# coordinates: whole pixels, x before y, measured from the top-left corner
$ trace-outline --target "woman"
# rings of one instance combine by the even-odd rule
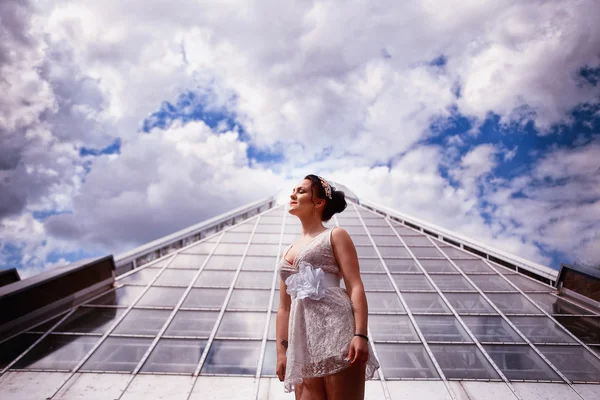
[[[290,197],[289,213],[298,217],[301,221],[303,237],[287,248],[279,264],[280,280],[280,303],[276,320],[277,354],[276,375],[284,382],[285,392],[295,391],[296,400],[312,400],[363,399],[365,379],[371,379],[379,365],[373,354],[368,342],[367,329],[367,303],[360,275],[356,249],[346,230],[337,227],[330,229],[323,227],[323,221],[328,221],[335,213],[342,212],[346,207],[344,192],[336,191],[325,179],[309,174],[293,191]],[[346,290],[340,288],[340,277],[344,279]]]

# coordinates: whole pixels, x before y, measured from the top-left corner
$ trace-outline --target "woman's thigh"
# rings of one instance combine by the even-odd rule
[[[328,400],[328,397],[326,396],[324,378],[321,377],[317,378],[304,378],[302,384],[296,385],[294,389],[295,395],[296,400]]]
[[[365,374],[366,364],[355,364],[335,374],[324,377],[324,383],[326,396],[327,400],[364,400]]]

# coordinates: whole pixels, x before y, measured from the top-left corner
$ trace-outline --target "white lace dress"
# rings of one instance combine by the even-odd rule
[[[348,353],[350,343],[355,333],[354,316],[351,301],[345,289],[329,285],[325,290],[320,290],[318,296],[304,297],[300,295],[292,297],[289,319],[287,361],[284,385],[285,392],[294,391],[294,385],[302,383],[303,378],[321,377],[339,372],[351,364],[344,361]],[[279,265],[280,278],[285,282],[287,278],[310,266],[315,271],[320,268],[331,278],[333,273],[339,283],[340,269],[334,256],[331,244],[331,228],[321,233],[298,252],[292,265],[283,257]],[[369,343],[369,359],[366,366],[366,380],[371,379],[379,366]]]

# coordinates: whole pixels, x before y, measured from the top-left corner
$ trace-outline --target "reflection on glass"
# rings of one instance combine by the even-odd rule
[[[268,331],[267,338],[270,340],[276,340],[276,320],[277,314],[276,312],[272,312],[270,318]]]
[[[7,341],[0,343],[0,370],[5,368],[7,366],[23,352],[37,340],[41,337],[41,335],[35,334],[22,334]]]
[[[412,312],[419,313],[450,313],[450,311],[444,303],[440,296],[436,293],[404,293],[403,296],[408,306]]]
[[[510,319],[515,326],[528,338],[535,343],[574,343],[575,341],[572,337],[565,332],[561,327],[545,316],[533,317],[513,316]]]
[[[526,292],[529,291],[537,291],[550,292],[554,290],[554,289],[550,287],[537,282],[529,278],[519,275],[507,275],[507,278],[516,285],[522,290]]]
[[[469,260],[453,259],[454,263],[465,273],[493,273],[493,270],[489,266],[485,264],[485,262],[479,259]]]
[[[592,314],[591,312],[586,310],[556,296],[549,294],[543,293],[532,293],[527,295],[541,307],[545,312],[552,314]]]
[[[241,260],[241,256],[239,255],[228,256],[218,255],[211,256],[206,265],[204,269],[231,270],[236,270],[238,267]]]
[[[474,345],[443,345],[431,344],[430,349],[447,378],[452,379],[498,379],[499,377],[495,371],[478,348]]]
[[[76,311],[58,326],[53,332],[66,332],[89,333],[93,332],[98,333],[105,333],[108,329],[125,310],[123,309],[107,308],[85,307],[79,307]]]
[[[108,337],[84,364],[81,369],[85,371],[101,371],[132,372],[140,361],[152,342],[152,339],[113,337]]]
[[[512,329],[508,323],[498,316],[488,315],[479,315],[477,316],[463,316],[462,319],[471,331],[480,342],[523,342],[520,336]]]
[[[434,260],[420,259],[419,262],[427,272],[432,273],[440,272],[443,273],[450,272],[455,273],[459,272],[446,260]]]
[[[90,304],[103,305],[128,306],[132,304],[141,293],[144,289],[144,287],[136,286],[123,286],[107,293],[107,294],[100,297],[90,302]]]
[[[253,288],[270,289],[272,285],[273,276],[272,272],[243,271],[239,272],[238,278],[235,285],[236,288]]]
[[[265,354],[264,356],[261,374],[261,376],[272,377],[276,376],[275,372],[277,358],[275,340],[269,340],[266,344]]]
[[[194,284],[194,286],[199,287],[217,287],[228,288],[231,284],[235,275],[235,271],[231,270],[203,270],[197,280]]]
[[[438,378],[438,375],[432,362],[422,344],[393,344],[377,343],[375,346],[384,375],[389,378]]]
[[[141,306],[174,307],[176,305],[185,291],[185,288],[176,288],[154,287],[150,287],[140,300],[136,305]]]
[[[193,311],[179,310],[165,332],[165,336],[203,336],[208,337],[212,331],[213,328],[219,314],[219,311]]]
[[[165,269],[160,275],[153,285],[178,286],[186,287],[190,284],[197,272],[196,270],[182,269]]]
[[[194,373],[206,344],[206,340],[168,339],[161,339],[150,355],[148,359],[144,364],[141,370],[143,372],[184,373]]]
[[[454,290],[462,290],[475,291],[475,289],[463,276],[459,275],[438,275],[432,274],[431,277],[441,291]]]
[[[417,247],[409,246],[410,249],[413,254],[418,258],[444,258],[444,255],[438,250],[434,247]]]
[[[467,333],[462,327],[454,316],[415,316],[416,322],[427,341],[467,342],[472,342]]]
[[[511,380],[547,380],[562,381],[560,377],[552,370],[550,366],[543,361],[543,359],[536,354],[531,347],[524,345],[484,345],[484,348],[503,373]]]
[[[368,308],[369,312],[403,312],[404,310],[400,301],[396,293],[382,292],[366,292],[367,299],[368,303]]]
[[[365,290],[393,290],[390,280],[386,274],[365,274],[367,273],[361,275],[362,281],[364,285]]]
[[[164,310],[152,310],[132,309],[118,325],[113,332],[117,334],[128,334],[151,335],[156,335],[162,327],[172,311]]]
[[[172,262],[168,265],[167,269],[191,269],[198,270],[203,264],[207,256],[206,255],[186,254],[178,254]],[[208,248],[211,248],[215,245],[211,243],[204,244],[200,244]],[[208,250],[206,253],[208,254]]]
[[[374,340],[381,341],[420,341],[418,336],[408,317],[403,315],[369,315],[368,321]]]
[[[600,382],[600,361],[591,353],[581,346],[537,346],[544,356],[548,358],[552,364],[570,380],[575,381]]]
[[[456,311],[460,313],[496,313],[492,306],[478,293],[446,293],[445,296]]]
[[[393,274],[392,276],[400,291],[408,290],[435,290],[431,284],[423,274],[416,275],[400,274]]]
[[[265,311],[267,310],[270,297],[270,290],[261,290],[239,289],[235,289],[232,294],[227,307],[228,310],[234,309],[245,310],[256,310]]]
[[[141,285],[145,285],[149,284],[152,280],[157,275],[161,268],[152,268],[149,267],[139,270],[128,276],[117,280],[124,284]]]
[[[469,278],[483,291],[516,291],[510,284],[503,279],[500,275],[495,274],[493,275],[470,275]]]
[[[216,337],[219,338],[252,338],[261,339],[262,337],[265,323],[266,313],[262,312],[225,312],[218,329]]]
[[[215,340],[212,344],[207,357],[201,370],[201,374],[216,374],[255,375],[257,367],[261,345],[261,341],[233,341]]]
[[[421,272],[420,271],[419,267],[413,259],[393,259],[384,257],[384,261],[386,265],[390,272],[395,273]]]
[[[229,289],[213,289],[205,288],[199,289],[193,288],[190,292],[184,301],[182,306],[192,308],[221,308],[221,307]]]
[[[502,312],[506,314],[541,314],[541,312],[530,302],[520,294],[507,294],[491,293],[487,295]]]
[[[405,258],[410,259],[412,258],[406,249],[402,247],[398,246],[378,246],[378,248],[382,257],[386,258],[390,257],[391,258]]]
[[[588,344],[600,344],[600,317],[590,317],[568,316],[556,316],[555,319],[574,335],[585,343]]]
[[[68,371],[74,368],[92,348],[100,338],[95,336],[77,336],[69,335],[67,336],[50,334],[28,352],[13,367],[17,369],[41,369],[64,370]]]

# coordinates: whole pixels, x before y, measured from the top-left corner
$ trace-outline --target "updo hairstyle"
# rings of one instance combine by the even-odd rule
[[[336,190],[330,183],[331,191],[331,199],[326,196],[326,192],[320,177],[316,175],[311,174],[303,178],[310,180],[312,189],[311,200],[315,193],[318,198],[324,199],[326,203],[323,210],[322,219],[325,222],[330,220],[335,213],[340,213],[346,209],[347,205],[344,192]]]

